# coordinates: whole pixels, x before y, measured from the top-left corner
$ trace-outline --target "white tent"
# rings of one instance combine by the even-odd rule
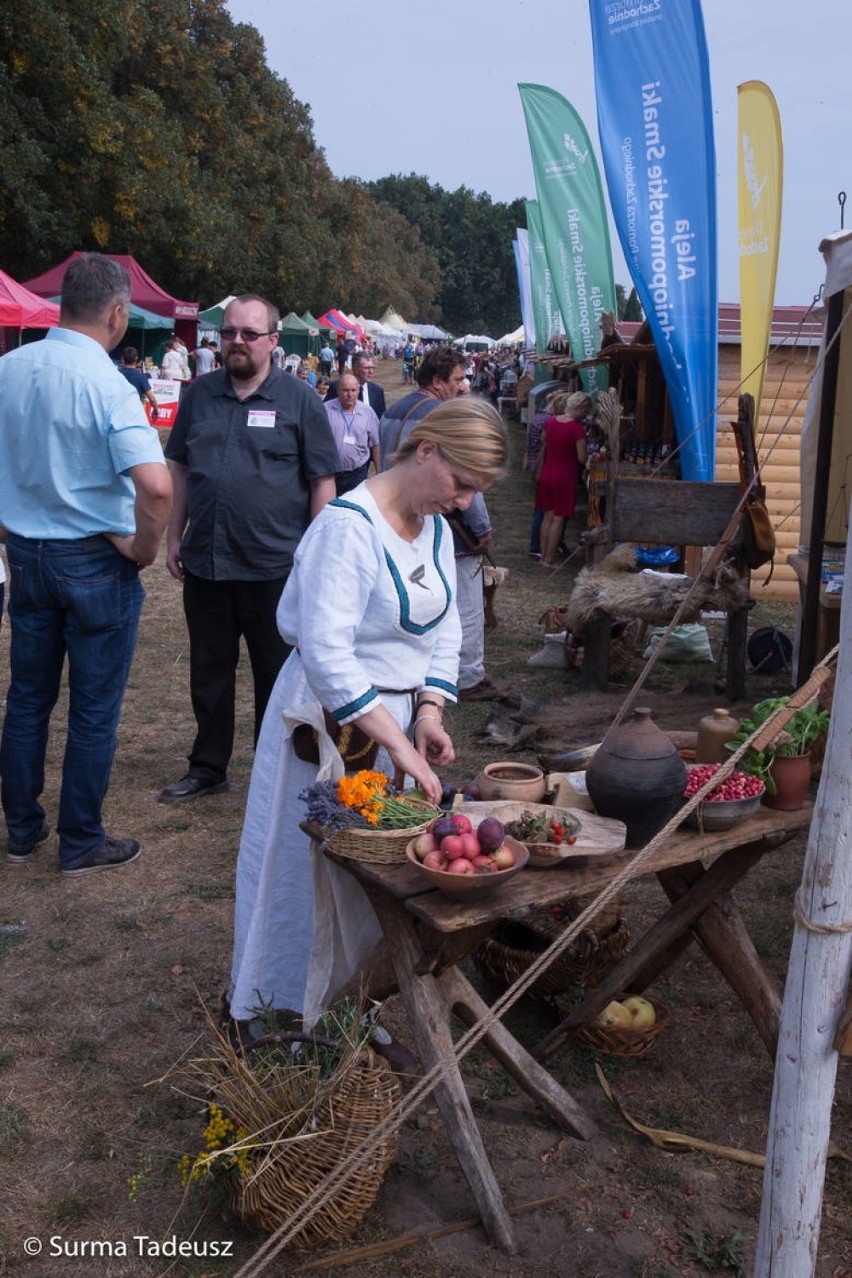
[[[415,334],[425,340],[440,341],[448,340],[449,335],[446,331],[435,325],[408,324],[408,329],[411,333]]]
[[[496,344],[496,340],[486,335],[467,334],[459,341],[465,350],[478,350],[489,349]]]
[[[498,339],[497,345],[510,345],[523,344],[525,340],[525,333],[523,324],[514,331],[505,335]]]

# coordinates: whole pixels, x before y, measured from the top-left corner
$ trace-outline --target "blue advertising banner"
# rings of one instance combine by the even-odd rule
[[[532,306],[528,231],[524,228],[516,228],[516,238],[513,242],[523,327],[524,327],[524,346],[535,349],[536,334],[535,320]]]
[[[547,263],[539,205],[536,201],[525,201],[529,250],[531,298],[536,339],[535,344],[536,353],[544,354],[551,338],[565,331],[560,312],[555,298],[550,271]]]
[[[599,131],[611,206],[623,251],[651,329],[666,380],[679,442],[682,474],[686,480],[709,481],[715,477],[715,409],[717,393],[717,328],[718,306],[715,157],[707,49],[699,0],[590,0]]]
[[[523,83],[518,86],[528,132],[545,249],[556,296],[574,360],[580,361],[594,358],[600,346],[600,321],[603,311],[615,311],[615,290],[608,225],[599,170],[586,128],[573,106],[561,95],[547,86]],[[609,385],[606,366],[583,369],[581,377],[585,389],[593,393]]]

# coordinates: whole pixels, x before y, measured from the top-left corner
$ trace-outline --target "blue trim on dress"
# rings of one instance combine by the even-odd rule
[[[360,697],[338,709],[330,712],[333,718],[338,721],[363,711],[364,707],[371,702],[379,700],[379,693],[375,687],[371,687],[367,692]]]
[[[446,693],[456,699],[458,695],[457,686],[438,678],[429,676],[424,683],[424,688],[433,688]]]
[[[424,635],[440,623],[447,615],[452,599],[452,592],[440,565],[440,550],[443,534],[443,519],[433,516],[433,562],[439,577],[445,589],[446,603],[441,613],[431,621],[421,625],[411,621],[409,596],[398,568],[386,547],[382,544],[385,559],[399,602],[401,628],[407,633],[415,635]],[[340,498],[330,500],[328,505],[355,511],[362,515],[370,525],[374,526],[368,512],[356,503]]]

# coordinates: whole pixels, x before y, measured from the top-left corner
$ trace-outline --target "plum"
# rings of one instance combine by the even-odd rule
[[[437,819],[431,827],[431,832],[439,844],[444,837],[457,834],[455,824],[451,816],[442,816]]]
[[[478,839],[483,852],[488,852],[496,850],[503,843],[505,836],[504,826],[497,818],[487,817],[479,824],[477,832]]]

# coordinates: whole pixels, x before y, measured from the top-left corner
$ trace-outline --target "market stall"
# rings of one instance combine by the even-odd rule
[[[136,305],[169,321],[169,328],[181,338],[190,350],[195,349],[198,315],[198,302],[184,301],[173,297],[151,278],[133,256],[107,254],[126,269],[131,281],[131,301]],[[43,299],[60,295],[63,277],[70,263],[82,255],[81,251],[75,251],[61,263],[27,282],[26,287]]]

